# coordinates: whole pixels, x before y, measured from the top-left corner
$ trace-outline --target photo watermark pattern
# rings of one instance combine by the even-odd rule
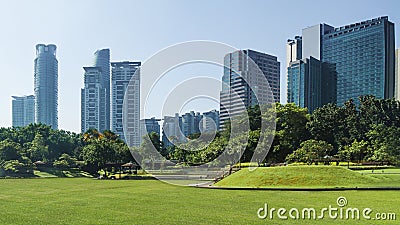
[[[243,102],[236,103],[234,111],[229,105],[220,104],[228,111],[230,124],[230,134],[228,142],[222,152],[211,161],[195,165],[183,165],[175,160],[165,158],[154,145],[138,146],[141,141],[137,140],[139,131],[136,125],[153,107],[158,107],[159,115],[166,116],[172,116],[180,111],[189,100],[201,97],[212,99],[219,103],[220,95],[219,90],[223,85],[227,85],[229,96],[232,99],[240,100],[243,93],[239,93],[220,79],[216,79],[209,76],[198,76],[168,85],[172,86],[168,96],[159,96],[158,100],[165,97],[164,103],[160,106],[159,102],[155,102],[150,96],[154,94],[157,83],[167,73],[175,68],[190,64],[203,63],[221,66],[221,79],[225,67],[224,56],[230,53],[237,52],[245,63],[246,71],[232,71],[235,68],[229,68],[236,79],[240,79],[247,88],[251,90],[252,97],[260,105],[261,117],[261,127],[258,142],[251,159],[252,165],[256,165],[265,159],[272,143],[275,130],[275,103],[273,93],[266,77],[254,61],[240,50],[223,43],[211,41],[190,41],[170,46],[158,52],[145,61],[133,77],[126,90],[123,109],[123,123],[124,135],[128,144],[131,148],[131,152],[136,162],[148,173],[161,180],[178,185],[182,184],[182,180],[192,180],[201,184],[203,180],[215,180],[227,173],[240,159],[246,148],[249,139],[250,123],[247,113],[247,105]],[[180,145],[176,142],[177,136],[182,136],[183,131],[178,131],[178,135],[172,136],[169,130],[164,130],[162,135],[166,135],[171,143],[186,151],[197,151],[206,149],[215,137],[215,133],[210,135],[202,132],[195,142],[195,147],[188,144]],[[134,110],[136,105],[140,105],[140,119]],[[133,93],[140,87],[140,98]],[[240,121],[236,119],[238,112],[242,112]],[[257,167],[249,167],[254,170]],[[188,140],[187,136],[182,138]]]
[[[266,202],[263,207],[262,207],[257,210],[257,215],[259,219],[265,219],[272,220],[276,219],[283,220],[321,220],[325,219],[340,220],[383,220],[381,221],[389,220],[393,221],[396,220],[396,214],[392,212],[376,212],[371,208],[367,207],[365,208],[349,207],[346,197],[341,196],[337,198],[336,205],[330,205],[326,207],[318,209],[313,207],[301,208],[303,209],[295,208],[278,208],[270,207]]]

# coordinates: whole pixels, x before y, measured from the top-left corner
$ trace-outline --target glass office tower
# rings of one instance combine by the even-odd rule
[[[247,49],[226,54],[224,58],[224,74],[222,78],[222,90],[220,94],[220,128],[225,129],[225,124],[229,119],[242,113],[244,109],[243,106],[246,108],[257,105],[260,103],[275,102],[280,102],[280,63],[275,56],[270,55],[252,50]],[[260,70],[260,74],[256,68],[251,68],[252,66],[251,59],[257,65]],[[269,84],[264,83],[265,79],[261,79],[260,76],[265,77]],[[255,95],[256,91],[258,95],[258,100]],[[269,93],[269,89],[272,93],[272,97]],[[248,83],[243,78],[247,79]],[[254,87],[253,90],[249,87]]]
[[[50,125],[54,129],[58,129],[58,62],[56,58],[56,45],[52,44],[49,45],[39,44],[36,47],[36,57],[34,61],[34,82],[35,104],[35,122]]]
[[[100,81],[103,88],[105,88],[106,92],[105,96],[106,108],[104,117],[106,118],[105,122],[105,126],[106,130],[110,130],[110,77],[110,50],[108,49],[99,49],[101,50],[97,50],[94,54],[94,62],[93,67],[97,67],[101,68],[101,79]]]
[[[331,63],[335,65],[337,74],[337,103],[341,105],[351,98],[357,102],[360,95],[373,95],[378,98],[394,98],[394,24],[389,21],[387,17],[380,17],[375,19],[365,21],[340,27],[325,33],[323,36],[322,61]]]
[[[333,72],[335,78],[329,77],[330,82],[335,82],[332,86],[336,91],[334,98],[337,105],[342,105],[351,98],[358,104],[358,97],[364,95],[373,95],[378,98],[390,98],[394,97],[395,87],[395,75],[394,24],[388,20],[388,16],[385,16],[336,28],[326,24],[320,24],[303,29],[302,34],[302,60],[314,58],[322,62],[325,67],[322,75],[323,79],[326,73],[331,76]],[[302,88],[301,83],[298,83],[299,87],[295,87],[293,82],[288,88],[288,96],[295,96],[297,91]],[[324,95],[325,91],[320,92],[305,81],[307,86],[311,88],[309,92],[318,95]],[[296,101],[288,97],[288,102],[295,102],[301,106],[300,102],[305,100]],[[288,74],[288,81],[297,79]],[[318,74],[310,76],[317,78]]]
[[[336,73],[333,67],[327,63],[323,63],[313,57],[294,61],[289,63],[289,67],[287,68],[288,80],[287,82],[288,86],[288,90],[287,101],[294,103],[300,107],[307,108],[310,113],[314,111],[317,108],[329,103],[336,103]]]
[[[15,127],[22,127],[28,125],[32,123],[35,123],[35,98],[32,94],[28,96],[12,96],[12,126]]]

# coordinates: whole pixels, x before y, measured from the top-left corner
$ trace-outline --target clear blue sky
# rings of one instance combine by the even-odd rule
[[[400,15],[400,0],[376,1],[369,0],[301,1],[270,1],[266,0],[254,1],[234,1],[230,0],[220,1],[207,0],[199,1],[172,0],[166,1],[139,1],[129,0],[123,1],[87,0],[83,1],[73,0],[58,1],[51,0],[23,1],[0,1],[0,66],[1,70],[0,95],[0,127],[11,127],[11,95],[33,95],[33,61],[35,57],[35,45],[39,43],[55,43],[58,47],[57,57],[59,61],[59,128],[79,132],[80,128],[80,89],[83,85],[83,66],[91,65],[94,51],[105,47],[110,48],[112,61],[127,60],[144,60],[161,49],[180,42],[192,40],[211,40],[223,42],[241,49],[248,48],[275,55],[281,63],[281,101],[286,103],[286,80],[283,66],[285,62],[285,44],[287,39],[301,34],[302,28],[320,23],[326,23],[336,27],[388,14],[390,20],[396,24],[396,48],[398,46]]]

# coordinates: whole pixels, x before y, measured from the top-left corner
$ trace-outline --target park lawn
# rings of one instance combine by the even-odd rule
[[[229,176],[215,184],[215,186],[230,187],[268,187],[273,188],[292,187],[299,187],[326,188],[345,187],[349,188],[356,187],[400,187],[400,173],[396,174],[372,174],[353,171],[341,166],[289,166],[285,167],[262,167],[252,170],[245,168]],[[390,171],[397,171],[394,169]]]
[[[280,220],[278,218],[262,220],[257,217],[257,210],[266,203],[271,207],[299,208],[312,207],[319,209],[332,205],[337,206],[336,201],[339,196],[347,197],[348,206],[362,208],[370,207],[376,212],[395,213],[400,216],[400,191],[338,191],[330,192],[286,191],[266,191],[224,190],[175,186],[155,180],[97,180],[85,178],[61,178],[35,179],[0,179],[0,224],[144,224],[294,224],[347,224],[398,224],[400,218],[395,221],[385,221],[351,220],[333,220],[329,218],[317,221],[303,220],[294,221]]]

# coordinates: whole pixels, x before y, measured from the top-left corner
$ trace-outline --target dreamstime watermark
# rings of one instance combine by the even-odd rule
[[[304,208],[300,209],[296,208],[292,208],[288,210],[287,208],[270,208],[267,202],[264,206],[257,210],[257,214],[258,218],[263,219],[267,219],[271,220],[275,219],[286,220],[292,219],[293,220],[300,220],[298,219],[307,220],[320,220],[324,219],[343,220],[359,220],[363,219],[368,220],[396,220],[396,214],[392,212],[374,212],[374,210],[368,207],[364,208],[348,207],[348,202],[346,198],[341,196],[337,198],[336,205],[330,205],[324,208],[318,209],[311,207]]]

